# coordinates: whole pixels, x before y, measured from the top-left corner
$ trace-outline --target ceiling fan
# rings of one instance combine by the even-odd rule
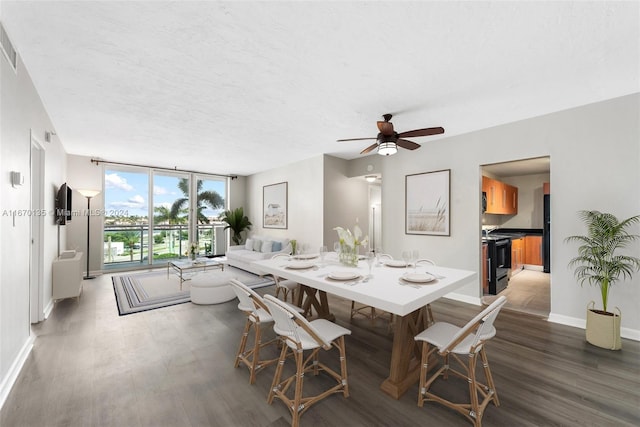
[[[336,142],[340,142],[376,139],[375,143],[361,151],[360,154],[366,154],[377,148],[378,155],[389,155],[397,153],[397,146],[410,150],[414,150],[420,147],[420,145],[404,138],[409,137],[417,137],[435,135],[444,133],[444,128],[440,127],[435,127],[420,129],[398,133],[394,130],[393,125],[390,121],[393,114],[383,114],[384,121],[378,121],[377,126],[379,130],[377,137],[342,139]]]

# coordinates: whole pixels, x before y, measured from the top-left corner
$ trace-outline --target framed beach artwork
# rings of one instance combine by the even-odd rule
[[[411,234],[450,236],[450,169],[438,171],[415,174],[406,176],[405,189],[405,234]]]
[[[264,186],[263,187],[263,228],[287,229],[287,203],[288,191],[287,182],[282,182],[280,183]]]

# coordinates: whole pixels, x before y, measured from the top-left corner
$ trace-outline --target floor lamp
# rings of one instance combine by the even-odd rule
[[[90,215],[91,217],[90,202],[91,198],[95,196],[101,192],[97,190],[77,190],[80,194],[87,198],[87,235],[86,264],[86,276],[82,279],[86,280],[95,278],[95,276],[89,276],[90,248]]]

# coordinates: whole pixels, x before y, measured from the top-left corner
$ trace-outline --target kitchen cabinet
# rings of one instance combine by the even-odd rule
[[[524,263],[531,265],[543,265],[542,252],[542,236],[536,235],[529,235],[525,237],[525,250]]]
[[[518,238],[513,238],[511,241],[512,254],[511,259],[511,275],[517,274],[519,272],[523,269],[525,262],[524,263],[525,253],[525,240],[522,236]]]
[[[485,193],[487,201],[487,205],[485,213],[494,214],[517,214],[518,200],[518,188],[497,180],[484,176],[482,178],[482,191]]]

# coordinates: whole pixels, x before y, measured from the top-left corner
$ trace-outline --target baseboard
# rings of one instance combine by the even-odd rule
[[[44,310],[44,319],[42,320],[46,320],[50,315],[55,305],[53,299],[50,299],[47,305]]]
[[[33,347],[35,335],[31,333],[23,346],[20,350],[17,356],[11,365],[6,375],[0,384],[0,408],[1,410],[17,378]]]
[[[550,313],[548,319],[548,321],[568,326],[575,327],[582,329],[586,329],[586,319],[577,318]],[[636,341],[640,341],[640,330],[624,327],[622,327],[620,333],[622,338],[628,339]]]

